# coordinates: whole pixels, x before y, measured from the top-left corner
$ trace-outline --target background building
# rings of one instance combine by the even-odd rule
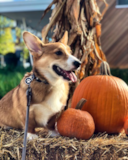
[[[109,5],[108,9],[102,20],[102,35],[101,39],[103,51],[104,51],[111,68],[128,68],[128,0],[106,0]],[[16,21],[16,26],[20,28],[22,30],[27,30],[31,32],[41,38],[41,31],[44,26],[48,23],[51,12],[48,12],[48,13],[40,23],[39,22],[44,9],[49,5],[52,0],[4,0],[0,0],[0,14],[9,18]],[[102,10],[104,4],[99,1],[98,2],[101,9]],[[16,51],[17,50],[21,49],[17,46],[16,47]],[[48,38],[52,35],[48,34]],[[13,34],[13,39],[15,39],[14,36]]]
[[[109,7],[106,13],[103,18],[102,23],[102,34],[101,39],[103,51],[104,51],[111,68],[128,68],[128,0],[106,0],[109,5]],[[102,6],[101,7],[102,9]]]

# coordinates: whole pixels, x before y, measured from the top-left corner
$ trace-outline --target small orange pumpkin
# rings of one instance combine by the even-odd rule
[[[94,119],[95,124],[96,132],[101,132],[114,133],[118,133],[122,131],[124,127],[125,117],[127,117],[128,115],[128,87],[126,83],[122,80],[116,77],[109,75],[96,75],[94,76],[90,76],[84,79],[79,85],[76,89],[73,96],[71,105],[72,109],[78,103],[81,98],[83,98],[87,99],[87,102],[83,105],[82,110],[87,111],[91,114]],[[108,69],[107,72],[108,74]]]
[[[88,112],[75,109],[71,108],[68,109],[62,113],[57,122],[57,129],[58,131],[62,136],[75,137],[79,139],[83,139],[87,140],[88,139],[93,135],[95,128],[95,126],[94,121],[92,117]]]

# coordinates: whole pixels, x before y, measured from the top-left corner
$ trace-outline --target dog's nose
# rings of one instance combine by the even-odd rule
[[[81,64],[79,61],[74,61],[73,64],[77,69]]]

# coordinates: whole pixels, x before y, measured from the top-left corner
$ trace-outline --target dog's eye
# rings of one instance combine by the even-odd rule
[[[60,51],[55,52],[56,55],[60,55],[64,54]]]

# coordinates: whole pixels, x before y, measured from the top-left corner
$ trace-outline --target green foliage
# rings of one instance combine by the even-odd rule
[[[15,51],[15,43],[14,45],[13,40],[11,32],[11,27],[14,27],[15,25],[15,21],[9,19],[3,16],[0,16],[0,27],[1,25],[0,30],[0,54],[5,55],[8,53],[14,53]]]
[[[27,60],[29,57],[29,51],[25,45],[23,43],[23,52],[22,50],[21,54],[23,58],[23,59]]]
[[[15,21],[7,18],[3,16],[0,16],[0,23],[1,29],[7,27],[14,27],[15,25]]]
[[[22,43],[20,42],[21,40],[20,39],[22,35],[21,34],[21,29],[18,27],[15,28],[16,32],[16,44],[20,45],[18,44]]]
[[[8,28],[3,29],[3,31],[0,35],[0,53],[3,55],[5,55],[10,52],[13,53],[15,52],[15,44],[13,43],[13,39],[11,33],[11,28],[8,27]]]
[[[14,28],[16,29],[16,35],[19,39],[21,36],[21,29],[18,27]]]
[[[17,86],[20,82],[20,81],[23,77],[25,73],[31,71],[31,68],[25,69],[23,67],[19,67],[15,68],[12,66],[7,66],[6,68],[2,69],[0,69],[0,99],[8,92]]]
[[[120,78],[126,82],[128,85],[128,69],[111,69],[111,73],[112,75]]]

